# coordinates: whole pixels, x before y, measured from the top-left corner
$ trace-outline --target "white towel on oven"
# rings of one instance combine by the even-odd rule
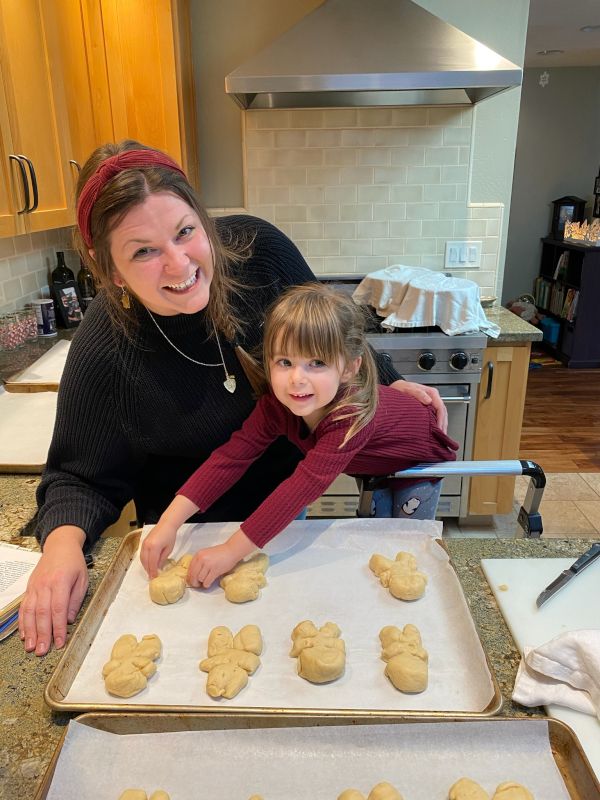
[[[537,648],[525,647],[523,656],[516,679],[512,699],[522,705],[531,706],[554,704],[565,706],[600,718],[600,629],[587,629],[566,632]]]
[[[409,328],[438,326],[445,334],[454,335],[482,331],[491,337],[498,338],[500,327],[488,320],[480,303],[480,287],[473,281],[461,278],[447,276],[440,272],[418,267],[394,265],[367,275],[352,294],[356,302],[370,305],[376,309],[378,315],[384,318],[381,324],[383,328]]]

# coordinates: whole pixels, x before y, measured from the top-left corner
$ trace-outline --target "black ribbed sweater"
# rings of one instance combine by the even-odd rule
[[[106,527],[117,519],[123,506],[133,497],[140,523],[154,523],[188,477],[242,424],[254,406],[253,394],[231,344],[220,336],[228,372],[236,374],[237,388],[233,395],[223,387],[224,368],[197,366],[174,351],[153,324],[144,308],[135,303],[140,325],[132,339],[115,330],[106,313],[106,302],[101,292],[91,305],[73,339],[59,391],[56,423],[46,468],[37,494],[39,508],[37,534],[41,543],[54,528],[69,523],[85,530],[88,546],[94,543]],[[240,343],[248,351],[260,344],[265,310],[285,287],[315,279],[296,246],[272,224],[246,215],[216,219],[218,234],[226,239],[230,233],[255,233],[251,257],[231,270],[248,287],[236,302],[237,312],[246,325]],[[193,519],[205,521],[245,520],[270,492],[293,471],[301,455],[288,441],[280,438],[208,512]],[[215,339],[208,336],[204,311],[189,315],[155,316],[163,331],[179,349],[196,360],[216,364],[221,361]],[[382,361],[382,382],[389,383],[399,376]]]

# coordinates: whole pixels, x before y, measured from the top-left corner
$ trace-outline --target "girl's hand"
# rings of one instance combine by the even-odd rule
[[[156,577],[160,568],[164,563],[172,551],[175,543],[177,528],[169,523],[160,520],[145,539],[140,550],[140,560],[150,579],[152,579]]]
[[[195,555],[189,567],[187,579],[190,586],[196,588],[202,587],[209,588],[219,577],[228,572],[241,560],[247,555],[256,549],[256,545],[245,535],[242,529],[238,529],[225,543],[200,550]]]
[[[76,526],[61,526],[50,533],[44,544],[42,557],[30,575],[26,591],[19,609],[19,634],[27,652],[35,651],[36,656],[43,656],[48,652],[53,640],[57,649],[62,648],[66,640],[67,623],[74,622],[86,592],[88,584],[88,573],[82,549],[85,538],[85,532]]]
[[[413,397],[423,404],[432,406],[436,414],[438,427],[445,433],[447,433],[448,423],[448,417],[447,410],[438,391],[435,387],[430,386],[408,381],[398,380],[391,384],[392,388],[405,393]]]

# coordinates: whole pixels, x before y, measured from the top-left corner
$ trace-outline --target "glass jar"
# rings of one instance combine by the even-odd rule
[[[22,316],[23,322],[25,329],[25,337],[27,341],[33,340],[37,339],[38,334],[37,327],[37,319],[35,310],[31,305],[27,305],[20,313]]]

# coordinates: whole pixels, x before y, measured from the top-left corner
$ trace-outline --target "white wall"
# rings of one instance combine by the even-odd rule
[[[540,239],[549,234],[552,211],[552,201],[566,195],[574,195],[588,200],[588,218],[591,213],[594,179],[600,166],[600,67],[584,68],[525,69],[517,143],[503,294],[504,302],[525,293],[531,293],[534,280],[538,273],[541,250]],[[545,86],[540,85],[540,76],[546,72],[549,80]]]

